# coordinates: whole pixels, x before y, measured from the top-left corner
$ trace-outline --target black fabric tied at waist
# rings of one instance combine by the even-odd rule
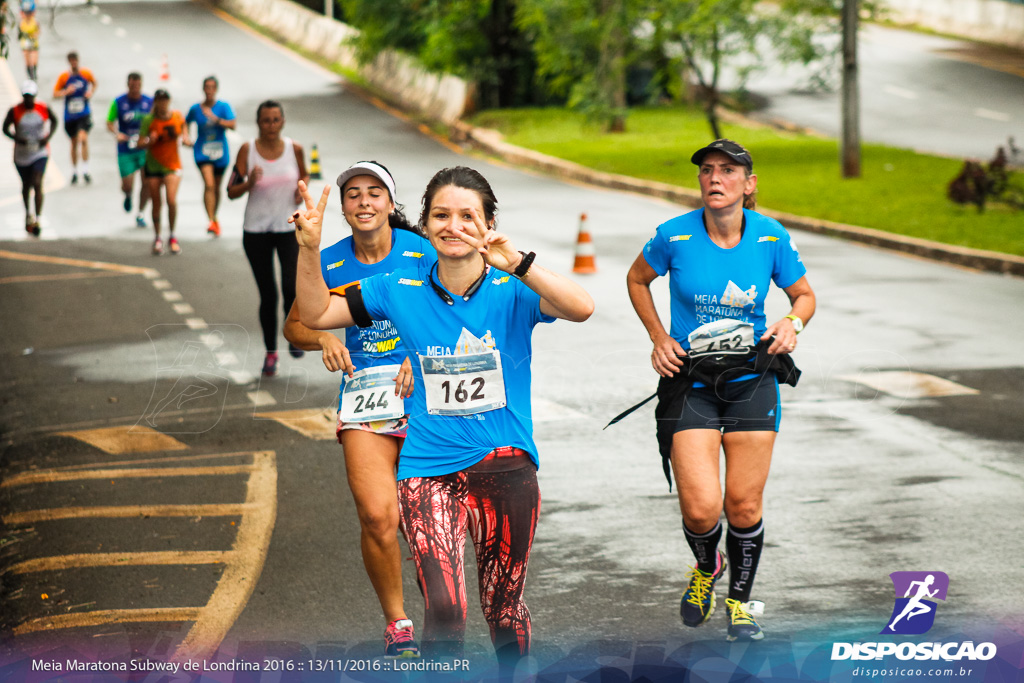
[[[675,427],[682,415],[686,400],[695,382],[701,382],[718,392],[723,384],[748,374],[765,375],[773,372],[780,383],[795,387],[802,373],[789,354],[768,354],[767,350],[774,341],[774,337],[758,342],[747,354],[703,354],[697,357],[685,356],[680,358],[684,366],[673,377],[661,377],[656,393],[631,407],[611,420],[605,428],[618,422],[656,397],[658,401],[655,411],[656,433],[664,472],[671,492],[672,486],[670,460],[671,448]]]

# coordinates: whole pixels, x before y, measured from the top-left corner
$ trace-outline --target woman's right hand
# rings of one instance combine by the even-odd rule
[[[329,371],[334,372],[341,370],[350,377],[354,374],[355,368],[351,360],[350,353],[342,341],[336,336],[328,332],[323,332],[319,340],[322,350],[322,356],[324,365]]]
[[[248,182],[250,189],[260,180],[263,174],[263,170],[261,166],[255,164],[249,174]]]
[[[677,341],[668,334],[664,334],[654,344],[654,348],[652,352],[652,366],[662,377],[672,377],[684,366],[681,357],[688,355]]]
[[[330,190],[330,185],[325,186],[318,204],[314,206],[312,198],[304,181],[300,180],[298,184],[299,193],[305,204],[305,210],[297,210],[288,221],[296,226],[296,238],[300,246],[316,250],[320,245],[323,217],[328,201]]]

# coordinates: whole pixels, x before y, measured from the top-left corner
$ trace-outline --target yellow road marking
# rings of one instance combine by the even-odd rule
[[[201,612],[200,608],[156,608],[150,609],[102,610],[88,612],[49,616],[28,621],[13,629],[15,635],[58,629],[75,628],[110,624],[152,622],[182,622],[195,621]]]
[[[44,470],[25,472],[15,475],[0,483],[0,488],[39,483],[47,483],[68,481],[131,478],[148,478],[206,476],[219,476],[249,473],[255,470],[255,465],[246,464],[242,465],[208,466],[204,467],[171,467],[136,469],[107,469],[70,471],[66,470]]]
[[[82,279],[106,277],[114,277],[128,275],[127,273],[111,272],[97,272],[95,273],[76,273],[44,275],[37,275],[15,276],[0,278],[0,284],[9,284],[56,281]]]
[[[56,468],[52,471],[73,471],[98,467],[108,467],[160,463],[180,463],[222,458],[243,457],[249,458],[253,455],[252,451],[207,454],[165,458],[151,458],[86,464],[82,465],[73,465],[61,468]]]
[[[147,427],[136,425],[74,431],[58,432],[57,435],[71,437],[85,442],[110,454],[117,454],[171,450],[186,450],[188,446],[174,438]]]
[[[857,375],[838,376],[842,380],[862,384],[897,397],[908,399],[966,395],[978,395],[980,391],[930,374],[907,371],[880,371],[878,372],[862,372]]]
[[[17,574],[87,567],[118,566],[139,566],[193,564],[217,564],[229,562],[234,555],[231,551],[166,551],[160,552],[90,553],[46,557],[23,561],[11,566],[4,571]]]
[[[153,269],[96,261],[90,261],[43,255],[21,253],[4,250],[0,250],[0,258],[52,264],[111,271],[127,274],[136,274],[151,277],[157,277],[159,272]]]
[[[314,409],[258,413],[255,417],[271,419],[308,437],[315,440],[336,440],[336,412],[329,408],[324,410]]]
[[[254,589],[262,571],[276,519],[277,489],[276,455],[273,451],[254,453],[253,464],[258,467],[249,478],[246,499],[247,512],[241,521],[233,548],[236,559],[227,565],[212,596],[194,625],[176,651],[174,660],[208,658],[214,653],[244,608]]]
[[[10,525],[26,525],[40,522],[64,519],[97,518],[169,517],[241,516],[253,509],[252,504],[229,504],[166,505],[134,506],[86,506],[44,509],[13,513],[3,516],[4,523]]]

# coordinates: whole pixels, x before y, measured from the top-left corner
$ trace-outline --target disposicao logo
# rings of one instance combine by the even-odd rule
[[[880,633],[889,634],[917,635],[926,633],[933,626],[937,604],[935,600],[945,601],[949,584],[949,578],[945,573],[938,571],[898,571],[890,574],[895,590],[896,598],[892,614],[887,625]]]
[[[950,579],[943,571],[900,571],[889,574],[895,590],[894,608],[881,635],[921,635],[931,629],[934,623],[938,600],[945,601]],[[989,660],[995,657],[998,648],[992,643],[988,642],[976,644],[971,641],[958,642],[879,642],[833,643],[831,660],[880,660],[888,656],[894,656],[900,660],[941,660],[945,661],[968,660]]]

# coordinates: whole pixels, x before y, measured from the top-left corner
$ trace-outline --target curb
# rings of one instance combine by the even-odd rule
[[[800,216],[772,210],[758,208],[759,212],[777,220],[787,228],[827,235],[976,270],[1020,277],[1024,277],[1024,257],[945,244],[886,232],[874,229]],[[557,177],[611,189],[627,191],[663,199],[694,208],[702,206],[699,191],[663,183],[597,171],[581,165],[507,143],[497,131],[473,127],[461,121],[453,125],[453,137],[458,141],[466,141],[485,152],[499,157],[510,163],[535,169]]]

